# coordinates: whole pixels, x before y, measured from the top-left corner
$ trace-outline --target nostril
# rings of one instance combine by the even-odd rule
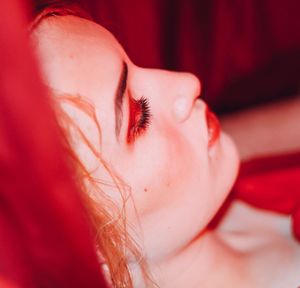
[[[196,109],[205,111],[207,106],[205,102],[198,98],[195,98],[194,101],[190,101],[189,97],[184,97],[182,96],[174,101],[173,106],[173,114],[178,122],[182,122],[186,120],[189,116],[194,107]]]
[[[182,122],[186,120],[189,116],[194,108],[197,109],[202,109],[204,110],[206,105],[203,101],[198,98],[191,99],[193,98],[189,97],[185,97],[183,96],[176,99],[173,104],[173,113],[177,121]]]
[[[173,109],[175,116],[179,119],[184,118],[187,113],[188,107],[188,99],[185,97],[181,97],[177,99],[176,99],[173,105]]]
[[[180,122],[185,120],[189,113],[190,108],[191,104],[188,98],[186,97],[181,97],[177,99],[176,99],[173,105],[173,112],[177,120],[180,121]]]

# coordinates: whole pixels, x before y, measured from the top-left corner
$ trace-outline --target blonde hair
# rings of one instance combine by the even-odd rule
[[[82,199],[88,213],[93,235],[95,235],[95,247],[99,257],[99,262],[108,283],[113,287],[133,287],[133,284],[128,263],[128,255],[134,258],[138,263],[145,282],[149,284],[151,282],[145,260],[141,255],[140,250],[134,240],[129,236],[126,225],[125,209],[126,199],[129,187],[124,183],[120,177],[116,175],[102,157],[101,152],[96,149],[73,119],[62,108],[62,104],[66,103],[79,109],[95,123],[101,143],[101,129],[97,119],[94,106],[79,96],[73,95],[57,95],[57,97],[52,97],[51,102],[54,103],[54,108],[61,130],[61,135],[65,152],[68,156],[71,168],[75,169],[74,180],[82,192]],[[72,143],[74,137],[79,137],[92,153],[110,176],[114,185],[119,191],[123,199],[123,207],[118,208],[108,196],[106,196],[101,187],[101,181],[93,178],[91,174],[74,151]],[[64,1],[43,1],[43,3],[35,7],[34,14],[34,18],[30,26],[30,31],[32,31],[46,18],[50,17],[72,15],[87,19],[92,19],[81,8],[74,4],[64,3]],[[96,194],[99,196],[100,200],[92,196]]]

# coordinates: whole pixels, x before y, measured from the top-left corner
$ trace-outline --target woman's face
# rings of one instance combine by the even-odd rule
[[[171,254],[185,245],[201,232],[214,215],[230,189],[235,178],[238,164],[238,159],[235,147],[229,138],[222,132],[217,139],[211,139],[211,134],[219,136],[217,126],[209,126],[216,121],[207,121],[205,103],[198,98],[200,94],[200,84],[198,79],[191,74],[141,68],[134,65],[114,37],[102,27],[89,21],[72,16],[45,19],[33,34],[42,65],[46,84],[59,93],[71,95],[80,95],[94,104],[102,132],[101,155],[117,174],[131,187],[132,200],[127,202],[127,221],[138,230],[142,228],[143,245],[149,258],[155,259]],[[69,112],[84,131],[92,143],[100,148],[99,135],[95,124],[78,109],[69,108]],[[101,168],[96,169],[96,160],[84,145],[75,141],[76,150],[90,170],[94,170],[94,176],[106,180]],[[111,196],[119,202],[113,191]],[[142,49],[143,43],[137,43]]]

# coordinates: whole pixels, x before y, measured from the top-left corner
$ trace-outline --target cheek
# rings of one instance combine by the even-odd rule
[[[130,167],[127,167],[127,173],[124,175],[127,182],[132,188],[132,194],[138,214],[142,215],[150,213],[154,210],[158,210],[160,206],[164,206],[169,201],[168,194],[164,191],[172,189],[173,183],[174,166],[172,169],[172,164],[176,159],[175,147],[169,147],[164,143],[157,141],[151,141],[151,143],[148,142],[147,145],[139,145],[142,147],[136,147],[136,154],[126,162],[130,163]]]
[[[157,133],[153,133],[148,137],[142,138],[136,143],[135,150],[125,162],[130,164],[127,168],[123,167],[122,171],[127,171],[126,175],[122,174],[132,188],[132,192],[136,208],[140,216],[158,211],[167,207],[177,206],[177,202],[182,201],[187,191],[195,190],[195,185],[199,190],[199,183],[201,180],[200,162],[205,162],[199,157],[195,157],[195,151],[189,144],[185,138],[176,131],[169,129],[162,134]],[[203,168],[207,165],[204,163]]]
[[[137,154],[130,161],[130,171],[128,171],[128,177],[132,190],[132,194],[135,206],[131,208],[127,209],[127,219],[134,227],[138,216],[138,227],[142,228],[143,239],[146,249],[153,258],[162,253],[169,253],[173,249],[179,248],[196,235],[207,223],[212,213],[211,190],[208,165],[207,159],[196,153],[194,148],[190,144],[187,139],[170,130],[170,132],[164,134],[169,136],[155,135],[158,137],[151,137],[151,142],[140,141],[140,148],[137,144]],[[164,239],[156,236],[161,234]]]

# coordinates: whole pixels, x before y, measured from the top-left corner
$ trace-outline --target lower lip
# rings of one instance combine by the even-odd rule
[[[216,143],[220,136],[220,124],[218,119],[216,115],[210,110],[208,106],[206,106],[206,116],[208,131],[208,148],[211,148]]]

